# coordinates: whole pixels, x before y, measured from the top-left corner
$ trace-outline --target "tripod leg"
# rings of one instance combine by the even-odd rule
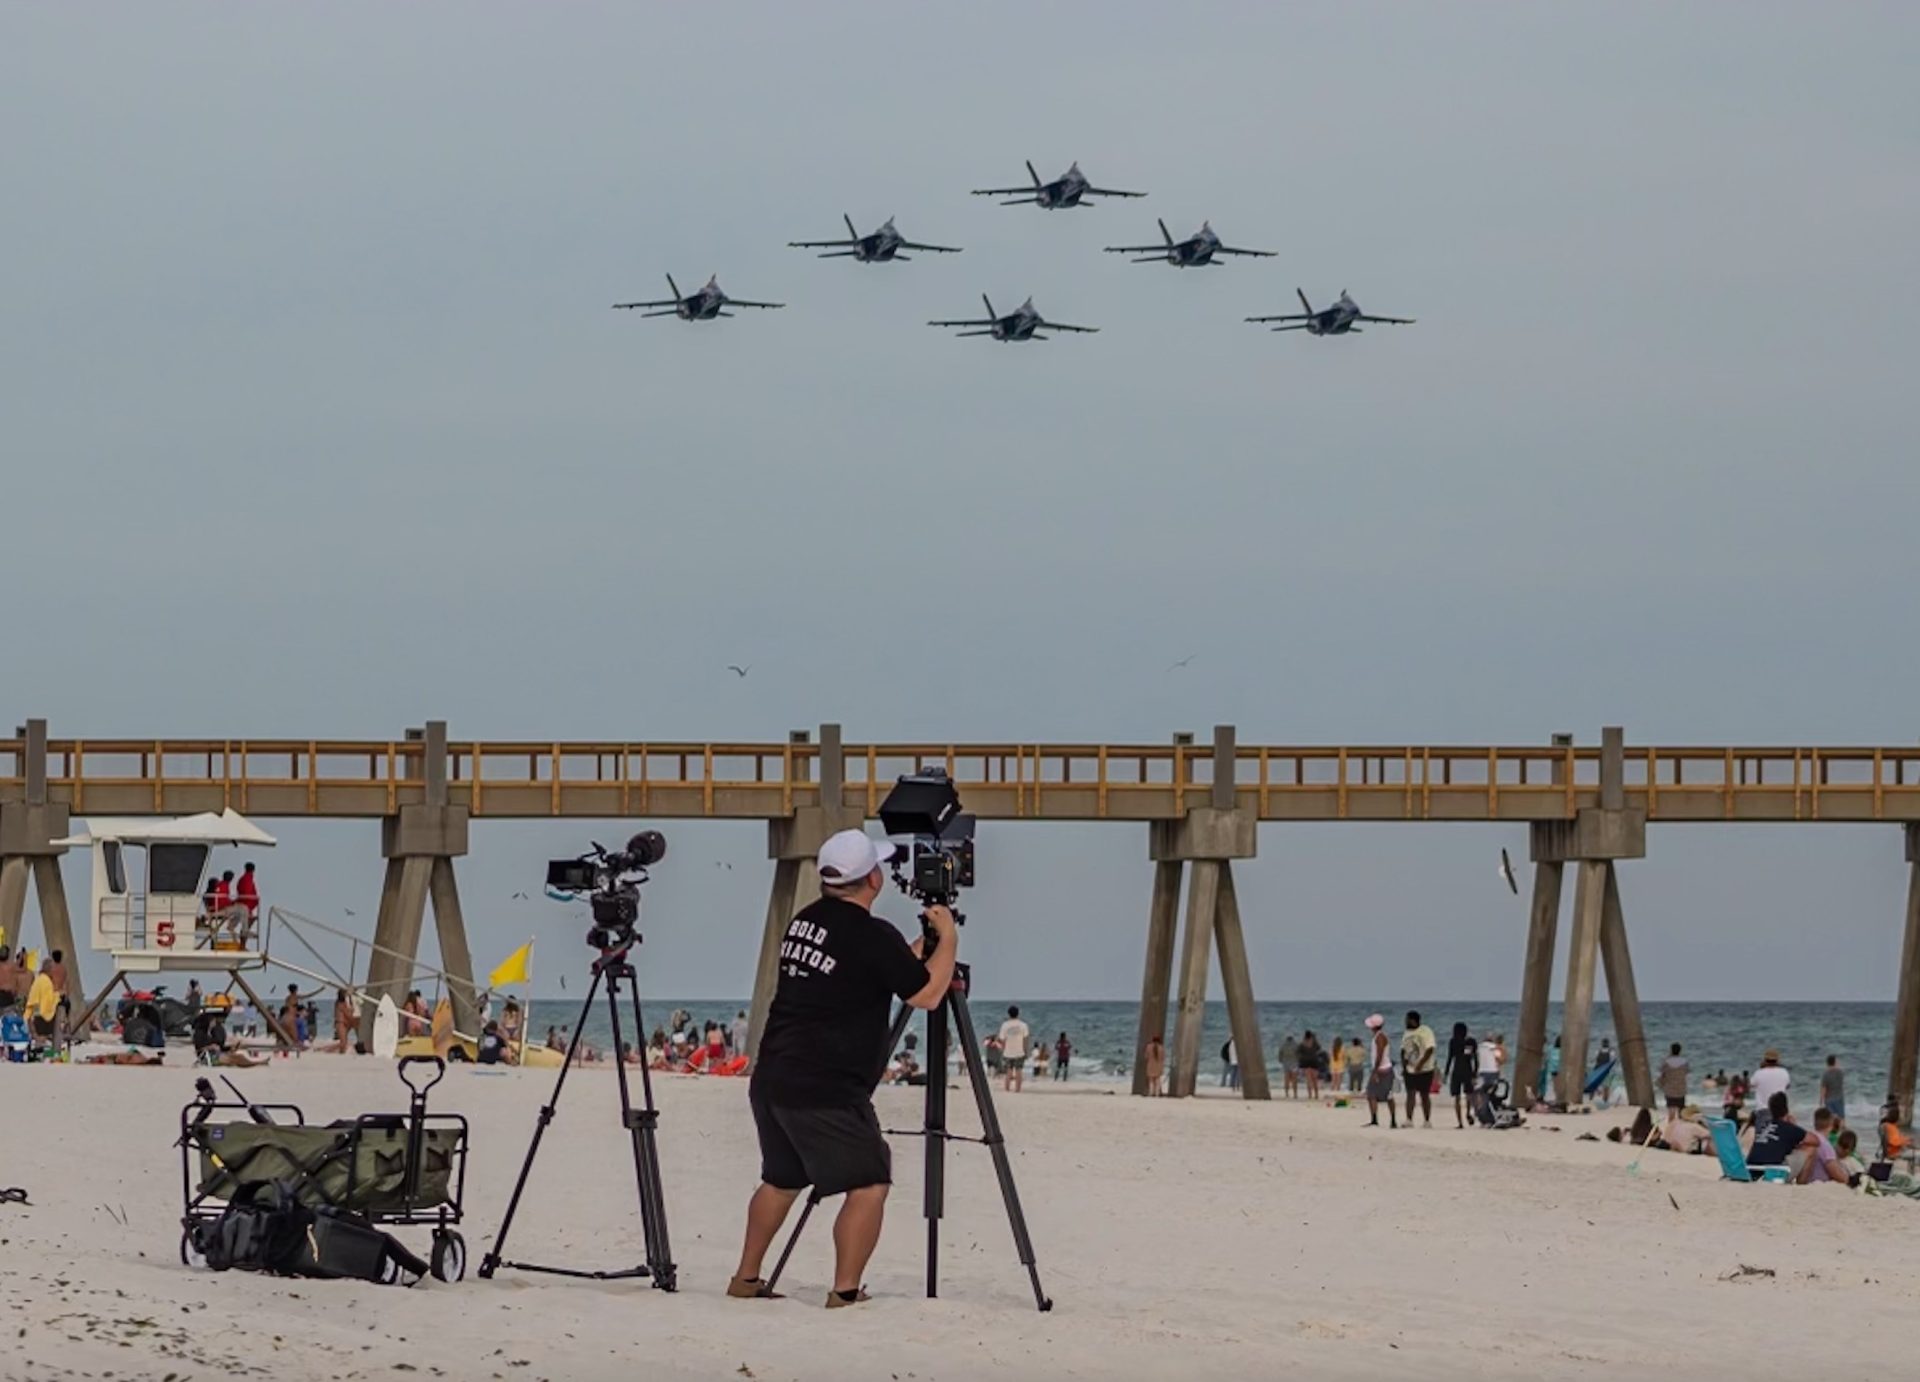
[[[946,1075],[948,1036],[948,1009],[956,1000],[950,991],[945,1001],[927,1012],[927,1068],[925,1130],[924,1212],[927,1224],[926,1294],[929,1299],[937,1298],[939,1227],[944,1211],[944,1163],[948,1130],[946,1124]]]
[[[950,992],[941,1008],[950,1012],[982,1125],[984,1142],[991,1153],[1019,1259],[1028,1271],[1038,1310],[1050,1311],[1053,1304],[1043,1291],[1037,1269],[1036,1259],[992,1097],[991,1088],[963,993]]]
[[[623,1124],[631,1136],[648,1269],[655,1288],[671,1292],[677,1288],[677,1270],[671,1258],[656,1138],[657,1115],[646,1065],[642,1063],[643,1106],[637,1110],[632,1106],[625,1063],[622,1054],[623,1042],[618,991],[622,978],[630,984],[637,1044],[646,1038],[638,986],[631,964],[623,964],[609,977],[607,995]]]
[[[482,1278],[491,1278],[503,1260],[502,1251],[546,1128],[552,1121],[568,1075],[573,1067],[585,1024],[602,981],[602,972],[597,968],[583,1004],[559,1073],[548,1101],[539,1111],[535,1129],[499,1229],[491,1249],[483,1258],[478,1272]]]
[[[810,1217],[821,1198],[816,1190],[810,1193],[801,1214],[784,1247],[771,1274],[764,1283],[769,1293],[774,1289]]]

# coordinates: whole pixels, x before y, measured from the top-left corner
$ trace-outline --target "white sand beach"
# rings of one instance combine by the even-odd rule
[[[854,1311],[823,1311],[831,1248],[824,1218],[810,1227],[776,1303],[724,1298],[757,1162],[743,1081],[677,1078],[659,1081],[662,1153],[680,1292],[516,1274],[404,1288],[192,1270],[179,1263],[177,1114],[192,1091],[192,1071],[8,1065],[0,1073],[9,1118],[0,1127],[0,1183],[28,1189],[32,1206],[0,1205],[0,1374],[10,1379],[271,1377],[283,1382],[417,1376],[463,1379],[683,1379],[1258,1378],[1705,1376],[1905,1375],[1914,1349],[1920,1203],[1867,1199],[1840,1189],[1720,1184],[1713,1160],[1650,1152],[1632,1175],[1632,1149],[1574,1140],[1604,1117],[1547,1118],[1512,1133],[1366,1130],[1363,1111],[1227,1100],[1141,1101],[1090,1087],[1043,1086],[999,1100],[1053,1313],[1037,1313],[1014,1251],[984,1149],[958,1145],[951,1154],[941,1300],[923,1300],[920,1144],[896,1141],[896,1194],[868,1283],[876,1299]],[[510,1256],[618,1268],[641,1258],[633,1185],[609,1071],[587,1069],[571,1081],[512,1237]],[[550,1074],[454,1068],[435,1094],[435,1108],[473,1119],[467,1234],[475,1266],[501,1214]],[[405,1106],[391,1067],[368,1059],[310,1056],[235,1077],[253,1099],[299,1102],[313,1121]],[[882,1123],[917,1125],[920,1091],[881,1091]],[[971,1102],[956,1094],[955,1128],[971,1127]],[[1774,1273],[1728,1280],[1744,1264]]]

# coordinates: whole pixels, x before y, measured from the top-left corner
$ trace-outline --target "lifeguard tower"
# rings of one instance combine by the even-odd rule
[[[90,849],[92,882],[89,912],[92,949],[111,954],[116,972],[72,1023],[79,1032],[116,987],[130,988],[128,974],[225,972],[253,1004],[276,1035],[282,1036],[277,1017],[249,985],[244,973],[264,968],[268,961],[263,917],[237,906],[223,916],[209,915],[202,902],[215,846],[274,847],[277,840],[231,809],[177,818],[89,818],[83,831],[53,843]]]

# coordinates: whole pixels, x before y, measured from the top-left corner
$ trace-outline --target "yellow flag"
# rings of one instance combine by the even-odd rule
[[[511,954],[489,974],[489,987],[499,989],[518,984],[530,983],[530,971],[532,942],[531,940]]]

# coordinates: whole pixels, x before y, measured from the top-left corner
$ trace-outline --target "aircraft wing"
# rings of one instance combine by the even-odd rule
[[[1258,323],[1296,321],[1304,321],[1310,318],[1305,314],[1281,314],[1279,315],[1250,316],[1243,320]]]
[[[1096,187],[1087,187],[1084,194],[1113,197],[1140,198],[1146,197],[1148,194],[1144,192],[1128,191]]]
[[[956,253],[962,251],[960,247],[948,247],[922,243],[902,241],[899,248],[928,252]]]
[[[1175,244],[1163,243],[1156,245],[1122,246],[1112,246],[1104,247],[1104,252],[1112,253],[1143,254],[1151,254],[1164,256],[1170,251],[1179,247]]]
[[[1071,325],[1044,319],[1039,323],[1041,328],[1048,330],[1074,332],[1092,334],[1098,332],[1098,328]]]
[[[678,305],[675,300],[661,300],[659,301],[633,302],[613,304],[613,309],[648,309],[664,307],[674,307]]]
[[[1276,257],[1277,252],[1273,252],[1229,247],[1221,245],[1215,247],[1214,252],[1217,255],[1221,254],[1254,257]]]
[[[1389,324],[1414,324],[1416,319],[1403,319],[1380,316],[1375,316],[1362,314],[1354,319],[1363,322]]]
[[[782,308],[786,304],[745,300],[728,297],[725,301],[726,306],[772,309]]]
[[[997,319],[983,319],[932,320],[926,323],[937,327],[975,327],[992,326],[996,324]]]
[[[819,241],[787,242],[789,247],[820,248],[842,248],[860,245],[860,240],[844,240]]]
[[[979,189],[973,189],[971,195],[985,195],[994,196],[1031,194],[1037,190],[1032,184],[1020,187]]]

